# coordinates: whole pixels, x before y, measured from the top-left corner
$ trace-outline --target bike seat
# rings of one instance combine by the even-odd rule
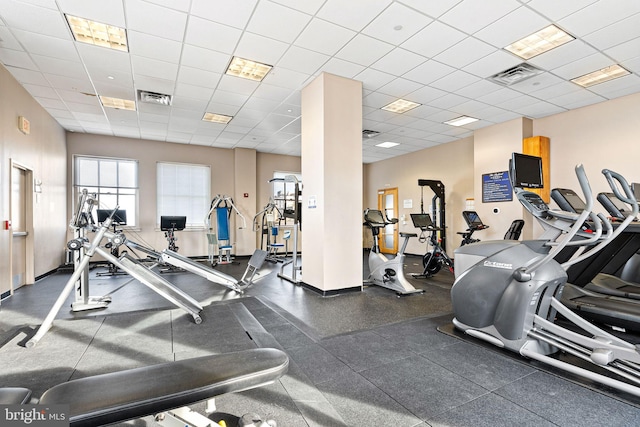
[[[399,235],[402,237],[417,237],[417,234],[415,233],[400,232]]]

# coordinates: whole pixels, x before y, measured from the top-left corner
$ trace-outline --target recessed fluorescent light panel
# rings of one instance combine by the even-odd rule
[[[443,122],[446,124],[453,126],[462,126],[479,120],[479,119],[467,116],[463,116],[447,121]]]
[[[616,64],[593,72],[571,80],[573,82],[585,88],[621,77],[625,76],[630,74],[630,72],[624,68]]]
[[[504,48],[508,51],[526,60],[562,45],[570,41],[574,40],[574,37],[568,34],[554,25],[551,25],[543,29],[520,40]]]
[[[70,15],[65,15],[71,30],[76,41],[100,46],[126,52],[128,51],[126,31],[122,28],[77,17]]]
[[[421,104],[406,100],[402,99],[399,99],[381,108],[384,110],[396,113],[403,113],[413,109],[421,105]]]
[[[399,143],[391,142],[382,142],[384,143],[376,144],[376,147],[386,148],[390,148],[399,145]]]
[[[202,119],[204,121],[208,121],[210,122],[223,124],[227,124],[231,121],[233,117],[231,116],[230,116],[207,112]]]
[[[103,96],[99,96],[100,101],[104,107],[119,109],[135,111],[136,107],[135,101],[123,99],[109,97]]]
[[[249,60],[237,57],[233,57],[225,74],[260,82],[273,67],[272,66]]]

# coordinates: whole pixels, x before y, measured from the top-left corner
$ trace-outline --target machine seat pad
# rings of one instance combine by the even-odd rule
[[[0,405],[13,405],[24,404],[29,403],[32,393],[30,389],[18,387],[0,387]]]
[[[189,359],[82,378],[57,385],[47,390],[40,399],[39,404],[68,404],[70,426],[95,426],[135,419],[205,400],[227,393],[253,388],[274,381],[286,373],[289,362],[288,356],[282,351],[271,348],[255,349]]]

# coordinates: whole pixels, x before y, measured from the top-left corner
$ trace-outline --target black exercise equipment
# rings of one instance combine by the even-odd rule
[[[440,236],[440,245],[446,252],[446,245],[447,241],[446,234],[446,230],[445,187],[442,181],[436,180],[419,179],[418,184],[421,188],[421,209],[420,213],[424,214],[424,199],[423,190],[425,186],[428,186],[434,193],[431,204],[431,219],[435,227],[439,229],[438,232]]]
[[[465,210],[461,213],[467,224],[467,230],[464,232],[458,232],[456,233],[462,236],[461,246],[468,244],[475,243],[481,240],[472,238],[473,232],[483,230],[489,228],[489,226],[484,224],[477,213],[478,212]]]
[[[177,252],[179,248],[177,247],[175,243],[177,240],[174,233],[176,231],[183,231],[186,227],[186,216],[161,216],[160,227],[164,233],[165,237],[169,243],[168,249],[172,251]]]
[[[448,256],[438,240],[438,232],[442,230],[432,222],[430,215],[425,213],[417,214],[411,213],[411,218],[415,227],[420,229],[421,233],[418,240],[422,243],[427,241],[426,233],[429,233],[429,242],[427,248],[431,244],[432,250],[428,250],[423,256],[423,273],[411,275],[416,278],[427,278],[432,276],[439,272],[444,265],[452,273],[454,273],[454,264],[452,259]]]
[[[282,351],[271,348],[259,348],[250,350],[201,357],[92,376],[74,380],[57,385],[45,391],[36,404],[41,405],[69,405],[68,421],[71,427],[95,427],[158,414],[193,403],[211,399],[219,395],[255,388],[272,383],[288,371],[289,357]],[[0,403],[8,406],[31,403],[31,390],[19,387],[0,387]]]
[[[504,240],[518,240],[520,237],[523,228],[525,223],[525,221],[521,219],[517,219],[512,222],[512,223],[506,233],[505,232]]]

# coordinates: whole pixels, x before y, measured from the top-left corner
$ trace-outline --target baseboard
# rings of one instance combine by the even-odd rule
[[[314,292],[322,296],[333,296],[346,293],[357,292],[362,292],[362,286],[361,286],[331,290],[325,291],[327,290],[322,290],[314,286],[304,282],[300,282],[301,286]]]

